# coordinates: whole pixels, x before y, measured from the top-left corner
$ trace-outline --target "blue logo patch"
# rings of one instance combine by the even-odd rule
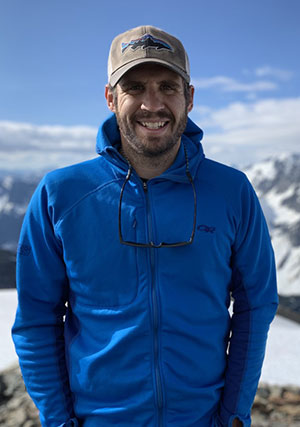
[[[216,228],[217,227],[212,226],[208,226],[204,224],[200,224],[202,225],[197,226],[197,230],[200,231],[213,234],[215,232]]]
[[[151,34],[147,34],[142,37],[138,39],[132,40],[130,42],[126,43],[122,43],[122,54],[129,47],[133,50],[135,50],[139,48],[144,49],[150,48],[154,48],[158,50],[162,50],[163,49],[173,51],[173,50],[170,45],[163,41],[164,40],[157,39],[150,35]]]

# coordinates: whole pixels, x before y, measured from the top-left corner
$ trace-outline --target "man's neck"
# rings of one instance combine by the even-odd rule
[[[180,144],[175,146],[169,151],[158,156],[148,157],[135,152],[131,148],[124,144],[122,144],[119,151],[122,156],[130,163],[140,177],[147,179],[150,179],[160,175],[172,165],[177,155],[180,145]]]

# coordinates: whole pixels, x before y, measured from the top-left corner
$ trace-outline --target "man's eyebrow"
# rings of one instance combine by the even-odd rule
[[[171,86],[175,88],[177,88],[181,86],[179,82],[176,80],[170,79],[166,79],[161,81],[160,80],[160,84],[166,84]]]
[[[132,80],[121,79],[121,81],[119,83],[122,88],[124,87],[124,88],[134,85],[144,84],[144,82],[140,80],[134,80],[130,79]]]
[[[145,81],[141,79],[130,79],[122,78],[119,83],[122,87],[125,87],[133,85],[141,84],[143,85],[147,83],[146,79]],[[169,79],[165,79],[158,81],[158,84],[168,84],[174,87],[179,87],[181,86],[179,81],[177,79],[173,79],[171,78]]]

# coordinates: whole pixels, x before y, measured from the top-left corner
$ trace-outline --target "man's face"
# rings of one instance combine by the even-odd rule
[[[116,114],[121,136],[122,146],[126,146],[137,154],[149,157],[156,157],[180,146],[181,136],[186,126],[187,114],[192,109],[193,95],[193,87],[190,88],[190,98],[188,102],[185,96],[183,79],[176,73],[162,66],[155,64],[144,64],[134,68],[125,74],[117,85],[113,96],[106,88],[106,96],[109,108]]]

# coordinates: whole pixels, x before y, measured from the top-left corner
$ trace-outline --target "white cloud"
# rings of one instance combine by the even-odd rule
[[[254,93],[254,92],[271,91],[276,90],[279,86],[275,83],[270,81],[264,80],[260,80],[249,83],[245,83],[229,77],[223,76],[213,76],[215,77],[193,79],[192,83],[196,88],[201,89],[206,89],[217,88],[225,92],[239,92]]]
[[[0,124],[0,169],[7,169],[11,170],[22,169],[51,169],[57,167],[63,166],[95,157],[95,146],[97,129],[91,127],[79,126],[66,127],[64,126],[39,126],[26,123],[19,123],[3,121]]]
[[[201,117],[197,122],[204,131],[204,146],[208,156],[227,163],[241,165],[245,165],[276,154],[298,152],[300,151],[300,98],[288,98],[286,99],[267,99],[249,103],[243,103],[241,102],[230,104],[224,108],[214,110],[195,107]]]
[[[268,76],[276,78],[280,80],[287,81],[291,79],[293,77],[294,73],[292,71],[271,67],[266,65],[258,68],[255,71],[256,76],[260,77],[264,77]]]
[[[243,102],[232,103],[223,108],[215,109],[205,105],[194,106],[193,118],[204,131],[204,148],[207,156],[228,164],[243,166],[276,154],[298,152],[300,151],[300,97],[294,98],[277,99],[273,98]],[[95,148],[97,129],[90,127],[38,126],[30,124],[7,122],[0,122],[0,169],[18,170],[23,169],[47,170],[83,161],[96,156]]]

